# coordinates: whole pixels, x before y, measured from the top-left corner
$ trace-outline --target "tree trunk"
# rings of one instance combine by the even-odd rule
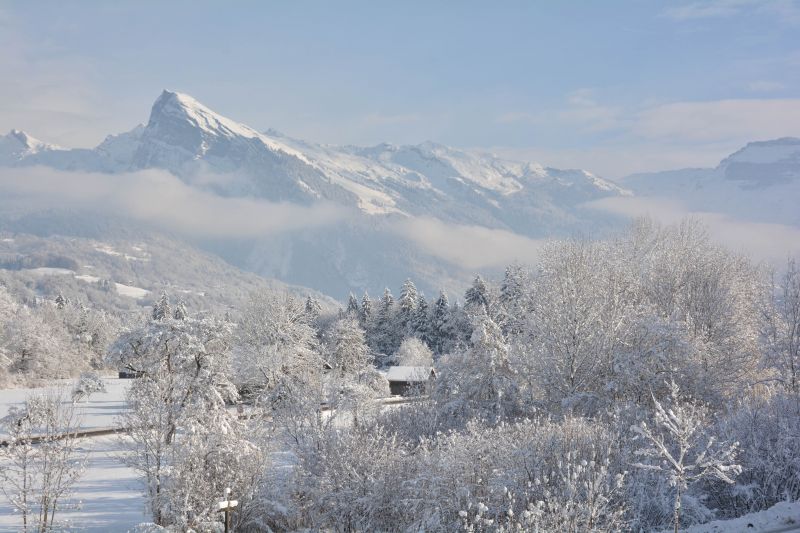
[[[676,495],[674,505],[673,522],[674,520],[674,533],[679,533],[680,521],[681,499],[681,493],[680,488],[676,488]]]

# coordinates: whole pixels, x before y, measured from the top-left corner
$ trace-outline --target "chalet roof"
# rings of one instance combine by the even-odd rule
[[[386,377],[389,382],[420,382],[427,381],[433,369],[432,367],[416,366],[394,366],[389,368],[386,374]]]

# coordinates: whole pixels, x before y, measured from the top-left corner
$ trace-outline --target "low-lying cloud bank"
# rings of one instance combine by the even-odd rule
[[[589,202],[583,206],[632,218],[647,216],[665,224],[675,224],[688,217],[698,220],[705,224],[711,237],[718,242],[734,250],[745,253],[756,260],[765,261],[779,265],[785,261],[789,255],[796,255],[800,253],[800,228],[793,226],[774,223],[755,222],[735,218],[729,215],[713,212],[691,211],[677,201],[654,197],[626,197],[622,198],[607,198]]]
[[[56,207],[88,209],[107,214],[120,215],[155,224],[193,236],[212,238],[248,238],[326,225],[342,220],[348,216],[347,210],[329,203],[307,206],[285,203],[275,203],[253,198],[237,198],[223,197],[189,186],[173,175],[161,170],[149,170],[111,175],[107,174],[59,171],[42,167],[0,168],[0,202],[15,208],[52,208]]]
[[[394,233],[415,243],[426,252],[436,257],[468,269],[478,269],[502,267],[516,261],[524,263],[532,263],[536,261],[540,250],[545,241],[532,239],[506,230],[493,229],[477,226],[450,224],[431,217],[416,217],[397,222],[391,227]]]

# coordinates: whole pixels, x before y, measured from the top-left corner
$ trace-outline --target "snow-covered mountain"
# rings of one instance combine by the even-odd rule
[[[768,141],[752,142],[723,160],[714,168],[686,169],[652,173],[636,174],[626,178],[621,182],[638,196],[660,197],[677,200],[693,211],[706,211],[723,213],[748,220],[800,226],[800,138],[781,138]]]
[[[226,196],[246,196],[302,203],[326,200],[357,208],[366,214],[433,215],[444,220],[509,228],[532,236],[548,233],[558,224],[571,225],[577,218],[573,208],[584,201],[626,193],[618,186],[583,170],[558,170],[531,163],[508,161],[489,154],[471,153],[428,142],[412,146],[380,145],[366,148],[320,145],[287,137],[274,132],[264,133],[219,115],[188,95],[164,91],[153,105],[148,124],[108,138],[94,149],[61,149],[36,142],[30,148],[0,151],[4,165],[42,165],[64,170],[80,170],[111,173],[152,168],[168,170],[186,182]],[[18,137],[32,139],[21,132],[0,138],[3,147]],[[209,175],[224,175],[226,179],[209,179]]]
[[[465,279],[472,274],[456,265],[448,265],[386,229],[386,221],[414,217],[432,217],[444,222],[506,230],[531,237],[573,233],[602,225],[597,212],[581,207],[590,200],[629,194],[626,190],[585,170],[557,170],[534,163],[510,161],[490,154],[460,150],[430,142],[408,146],[382,144],[371,147],[321,145],[292,138],[270,130],[266,133],[221,116],[188,95],[165,91],[155,101],[148,122],[125,133],[110,136],[93,149],[64,149],[46,145],[19,131],[0,138],[0,165],[17,167],[42,166],[61,170],[116,174],[147,169],[167,170],[189,185],[225,197],[244,197],[308,205],[324,200],[352,209],[356,216],[338,227],[266,238],[250,245],[226,246],[220,253],[235,264],[294,283],[304,283],[338,296],[365,288],[378,289],[385,283],[398,284],[406,275],[419,278],[431,289]]]
[[[39,153],[58,149],[58,147],[44,143],[20,130],[12,129],[6,136],[0,136],[0,165],[12,165],[17,164],[29,157]]]

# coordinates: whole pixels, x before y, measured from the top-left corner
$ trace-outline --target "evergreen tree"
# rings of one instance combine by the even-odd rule
[[[518,264],[513,264],[506,268],[504,278],[500,288],[499,300],[500,306],[496,314],[504,333],[508,335],[521,333],[524,328],[526,310],[525,297],[525,291],[526,273],[522,266]]]
[[[478,275],[474,280],[472,286],[465,292],[465,307],[470,314],[476,315],[480,313],[480,308],[482,308],[488,312],[490,302],[488,289],[483,279]]]
[[[57,309],[63,309],[67,305],[68,301],[60,292],[56,297],[55,302]]]
[[[185,302],[181,300],[176,307],[173,314],[173,318],[177,320],[184,320],[188,317],[188,313],[186,307]]]
[[[164,291],[158,301],[154,306],[152,314],[152,319],[158,321],[170,318],[172,316],[172,312],[167,293]]]
[[[444,290],[442,290],[434,305],[433,312],[430,320],[431,344],[432,349],[437,356],[444,354],[445,347],[449,345],[449,334],[447,329],[450,319],[450,307],[448,298]]]
[[[399,344],[396,340],[397,336],[397,330],[395,322],[395,302],[390,290],[386,287],[375,319],[373,339],[374,344],[373,348],[380,353],[387,355],[391,355]]]
[[[349,295],[348,302],[345,314],[349,317],[353,318],[360,319],[360,309],[358,301],[354,294],[351,292]]]
[[[424,295],[420,294],[418,300],[417,307],[412,318],[411,327],[411,334],[422,341],[433,350],[434,332],[432,331],[428,305]]]
[[[412,323],[418,302],[419,296],[417,289],[413,282],[408,278],[402,286],[400,298],[398,301],[397,320],[396,329],[401,341],[405,337],[413,335],[413,327]]]
[[[367,291],[365,291],[362,298],[361,307],[359,318],[359,322],[362,328],[366,330],[370,328],[373,313],[372,312],[372,304],[371,300]]]
[[[313,321],[317,320],[320,316],[322,309],[320,303],[316,299],[309,295],[306,300],[305,305],[305,311],[308,317],[309,321]]]

